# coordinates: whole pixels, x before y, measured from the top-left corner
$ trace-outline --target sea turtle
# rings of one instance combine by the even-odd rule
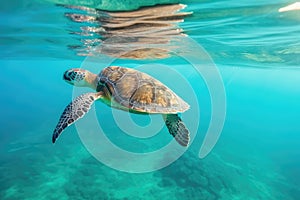
[[[81,87],[89,87],[97,91],[94,93],[86,93],[79,96],[72,101],[64,110],[54,131],[52,138],[52,142],[54,143],[62,132],[65,129],[87,113],[95,100],[100,100],[109,106],[126,111],[139,114],[162,114],[166,125],[170,133],[181,146],[188,146],[190,137],[188,130],[178,114],[184,112],[189,109],[189,105],[166,86],[154,78],[146,74],[134,69],[115,66],[105,67],[98,76],[84,69],[71,69],[66,71],[63,76],[63,79],[70,84]]]

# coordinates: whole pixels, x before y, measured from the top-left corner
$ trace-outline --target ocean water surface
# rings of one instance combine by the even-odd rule
[[[209,0],[201,1],[190,0],[178,1],[166,0],[144,1],[116,1],[36,0],[32,1],[11,1],[1,4],[0,12],[1,22],[0,36],[1,66],[0,80],[2,113],[0,120],[0,199],[142,199],[161,199],[230,200],[238,199],[289,200],[300,199],[300,45],[300,10],[282,12],[277,10],[295,2],[288,0],[235,1],[231,0],[213,1]],[[142,169],[158,164],[158,160],[133,160],[120,156],[116,162],[115,157],[108,159],[110,164],[119,163],[119,170],[108,165],[93,156],[92,148],[87,148],[84,136],[96,131],[92,127],[95,123],[88,116],[65,130],[60,139],[53,145],[51,141],[53,131],[65,106],[80,93],[93,91],[88,88],[75,89],[62,80],[63,73],[69,68],[84,67],[96,74],[108,64],[136,68],[148,73],[163,82],[191,105],[191,109],[181,115],[194,140],[178,159],[163,168],[135,174],[133,169]],[[93,106],[97,120],[112,143],[125,150],[139,154],[154,152],[172,142],[172,138],[164,126],[161,116],[130,115],[135,124],[124,131],[116,122],[115,115],[122,122],[124,112],[116,113],[99,101]],[[203,158],[199,158],[199,151],[213,119],[218,119],[221,127],[225,118],[224,125],[218,141],[210,153]],[[92,147],[105,155],[112,155],[103,143]],[[174,156],[171,150],[169,154],[162,154],[155,157],[162,163]],[[216,115],[215,109],[226,103],[226,115]],[[218,83],[222,82],[224,90],[211,91]],[[156,133],[151,123],[162,125]],[[193,65],[201,66],[202,74],[197,73]],[[142,136],[133,138],[133,132]],[[84,131],[78,131],[80,125]],[[221,101],[224,96],[227,101]]]

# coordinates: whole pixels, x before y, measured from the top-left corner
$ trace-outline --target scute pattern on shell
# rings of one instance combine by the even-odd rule
[[[174,93],[174,92],[159,81],[150,76],[146,74],[130,68],[125,68],[116,66],[112,66],[103,69],[99,75],[99,84],[105,86],[109,92],[111,96],[111,100],[113,104],[119,104],[124,107],[140,112],[153,113],[174,113],[183,112],[189,109],[189,105]]]

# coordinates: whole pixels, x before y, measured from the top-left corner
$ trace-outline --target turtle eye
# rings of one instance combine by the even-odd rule
[[[71,80],[75,80],[77,73],[73,71],[71,72],[69,72],[68,75],[69,76]]]

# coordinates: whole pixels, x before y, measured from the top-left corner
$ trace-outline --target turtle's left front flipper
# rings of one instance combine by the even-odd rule
[[[63,131],[66,128],[82,117],[90,110],[91,106],[94,102],[96,100],[102,97],[102,92],[97,92],[99,93],[86,93],[81,95],[76,98],[67,106],[63,112],[55,129],[53,133],[52,140],[53,144],[55,142],[59,136]]]

